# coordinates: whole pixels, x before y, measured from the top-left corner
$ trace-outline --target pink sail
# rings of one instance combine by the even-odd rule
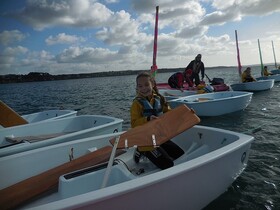
[[[153,54],[153,63],[151,67],[151,73],[153,76],[154,77],[155,77],[157,69],[156,61],[157,53],[157,44],[158,28],[158,16],[159,6],[157,6],[156,9],[155,27],[154,34],[154,39]]]
[[[240,78],[241,78],[242,73],[241,69],[242,71],[241,61],[240,60],[240,56],[238,42],[237,30],[235,30],[236,45],[237,51],[237,56],[238,66],[238,70]]]

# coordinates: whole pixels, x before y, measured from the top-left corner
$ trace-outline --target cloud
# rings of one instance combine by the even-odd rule
[[[83,48],[77,47],[71,47],[67,49],[66,49],[60,54],[56,56],[56,61],[59,63],[91,63],[98,64],[107,63],[109,59],[111,61],[117,56],[117,52],[111,51],[107,49],[99,48],[93,48],[87,47]]]
[[[114,3],[118,3],[120,1],[118,0],[105,0],[106,3],[110,4]]]
[[[10,71],[14,71],[21,65],[27,66],[26,71],[35,70],[47,70],[51,72],[64,72],[89,71],[87,72],[133,69],[149,69],[152,62],[153,38],[155,15],[155,6],[159,5],[158,68],[173,67],[182,67],[198,53],[202,53],[207,65],[216,65],[226,61],[231,65],[236,56],[231,57],[235,52],[234,39],[232,28],[238,26],[241,33],[240,49],[248,51],[254,49],[256,44],[247,44],[258,36],[264,44],[264,36],[269,42],[269,50],[271,46],[270,40],[278,40],[279,22],[260,17],[278,12],[280,1],[274,0],[157,0],[131,0],[126,4],[118,0],[106,0],[102,1],[92,0],[28,0],[22,9],[7,13],[4,18],[10,17],[22,22],[14,27],[21,25],[21,31],[29,31],[30,36],[17,30],[0,32],[0,43],[6,48],[0,52],[1,69],[4,64],[10,65]],[[255,23],[253,18],[247,18],[247,16],[256,16],[260,22]],[[250,62],[253,56],[246,58],[246,62]],[[19,41],[22,46],[14,47]],[[279,17],[276,13],[271,19]],[[228,60],[220,59],[222,56]],[[24,40],[28,36],[32,38]],[[50,52],[45,51],[48,48]]]
[[[280,1],[270,0],[230,0],[226,1],[222,0],[213,0],[212,4],[213,8],[214,8],[221,11],[230,11],[234,8],[238,8],[238,9],[242,15],[257,15],[255,16],[266,15],[271,14],[275,12],[280,11]]]
[[[181,38],[189,38],[189,39],[201,36],[205,34],[208,29],[208,27],[204,26],[198,26],[194,27],[189,27],[189,28],[187,27],[179,31],[178,30],[175,36]]]
[[[229,21],[232,21],[241,20],[242,17],[247,16],[262,16],[271,14],[280,11],[280,1],[270,0],[230,0],[226,1],[222,0],[214,0],[212,3],[213,9],[214,7],[216,11],[206,15],[203,21],[203,24],[223,24]]]
[[[121,11],[116,13],[111,20],[110,27],[105,27],[101,30],[98,31],[95,35],[97,39],[101,40],[105,43],[109,45],[127,45],[131,44],[140,43],[146,36],[144,33],[140,32],[139,27],[139,23],[133,19],[132,20],[130,14],[123,10]]]
[[[102,4],[88,0],[84,0],[74,1],[76,0],[66,1],[65,0],[51,1],[31,0],[27,2],[26,7],[19,11],[11,13],[7,13],[6,16],[9,16],[21,21],[37,30],[42,30],[46,28],[57,26],[87,27],[99,27],[107,24],[113,12],[108,9]]]
[[[3,54],[11,56],[15,56],[19,54],[24,54],[28,52],[28,49],[24,47],[20,46],[16,46],[18,47],[9,47],[4,50]]]
[[[18,55],[19,57],[26,54],[28,51],[28,49],[24,47],[20,46],[16,46],[18,47],[8,47],[3,50],[4,51],[0,53],[0,72],[2,72],[2,70],[5,75],[8,72],[4,72],[4,70],[9,70],[13,65],[14,67],[16,62],[17,63]]]
[[[59,34],[54,37],[52,35],[48,37],[45,41],[47,44],[47,45],[64,44],[70,44],[79,42],[83,42],[86,41],[83,37],[79,37],[75,35],[68,35],[64,33],[61,33]]]
[[[19,42],[27,37],[25,36],[27,35],[25,35],[18,30],[14,30],[8,31],[6,30],[0,33],[0,44],[4,45],[8,45],[15,42]]]

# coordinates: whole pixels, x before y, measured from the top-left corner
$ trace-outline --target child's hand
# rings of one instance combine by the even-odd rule
[[[153,120],[159,118],[157,116],[151,115],[150,118],[150,120]]]

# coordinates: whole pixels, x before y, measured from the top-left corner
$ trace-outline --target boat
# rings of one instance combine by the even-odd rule
[[[227,91],[230,89],[228,85],[224,84],[208,84],[212,87],[212,91],[216,92]],[[182,89],[185,93],[185,91],[196,92],[200,93],[203,88],[206,87],[206,83],[204,86],[200,87],[189,87],[187,83],[184,83],[184,87]],[[171,88],[168,83],[157,83],[157,88],[160,90],[177,90],[179,89]]]
[[[183,91],[175,89],[160,89],[158,90],[160,94],[166,98],[166,100],[170,100],[175,99],[181,97],[192,95],[198,94],[197,93],[197,91],[193,90],[183,90]]]
[[[61,175],[58,180],[58,188],[44,193],[21,206],[23,209],[29,208],[41,210],[62,209],[135,209],[172,209],[175,205],[177,209],[201,209],[225,192],[246,167],[249,156],[251,143],[255,139],[251,136],[226,130],[197,125],[172,138],[172,141],[179,145],[186,153],[174,161],[174,166],[164,170],[160,170],[143,156],[137,164],[134,159],[135,147],[127,148],[125,153],[115,157],[105,186],[102,186],[106,172],[110,166],[110,161]],[[83,139],[45,147],[1,158],[0,161],[1,177],[0,203],[5,203],[5,196],[14,196],[6,193],[6,187],[27,177],[69,161],[69,152],[73,148],[75,158],[94,150],[99,151],[101,147],[107,144],[112,137],[118,137],[119,133]],[[21,195],[12,200],[17,202]],[[13,201],[8,203],[12,205]]]
[[[122,131],[122,121],[124,120],[108,116],[100,115],[81,115],[77,116],[70,117],[49,121],[45,121],[29,124],[22,125],[6,128],[1,129],[0,134],[0,157],[37,148],[60,143],[74,140],[78,138],[84,138],[90,136],[99,135],[107,133],[111,133],[115,132]]]
[[[77,111],[73,110],[64,110],[60,109],[56,110],[47,110],[30,114],[22,115],[23,116],[20,115],[14,110],[5,103],[4,102],[0,100],[0,129],[3,128],[21,125],[31,123],[42,121],[50,120],[54,120],[77,115]]]
[[[256,80],[261,80],[274,79],[274,82],[280,82],[280,74],[272,74],[274,75],[265,76],[257,77]]]
[[[77,115],[77,111],[75,110],[67,110],[59,109],[56,109],[52,110],[45,110],[43,111],[30,114],[22,115],[22,116],[28,123],[32,123],[41,121],[50,120],[54,120]]]
[[[230,85],[231,89],[235,91],[246,91],[255,92],[269,90],[274,87],[274,79],[267,79],[265,80],[259,80],[251,82],[241,83],[235,83]]]
[[[179,90],[175,88],[171,88],[168,83],[163,83],[165,82],[161,83],[157,83],[157,87],[159,90],[162,89],[167,90],[165,89],[170,90]],[[181,89],[185,90],[189,90],[190,89],[188,85],[185,83],[184,82],[184,87]]]
[[[218,92],[187,96],[185,97],[181,97],[177,99],[169,100],[169,105],[170,103],[171,108],[175,108],[180,105],[184,104],[193,109],[198,116],[203,117],[217,116],[243,110],[250,104],[252,97],[253,93],[249,92],[237,91],[224,91],[222,92]]]
[[[61,143],[47,146],[14,154],[0,158],[0,169],[1,173],[0,188],[1,189],[5,188],[23,180],[48,170],[71,160],[70,158],[75,159],[80,157],[91,152],[99,149],[103,147],[111,145],[108,139],[114,138],[124,132],[122,131],[120,132],[110,133],[106,134],[78,139],[72,141],[68,141]],[[15,173],[15,170],[20,170],[22,173]],[[25,170],[31,168],[29,167],[33,165],[32,170]],[[37,164],[39,163],[45,163],[43,164]]]
[[[273,74],[280,74],[280,69],[275,69],[273,70],[269,71]]]
[[[277,74],[266,76],[265,77],[264,71],[265,71],[262,59],[262,55],[261,51],[260,42],[258,38],[258,45],[260,57],[261,67],[261,77],[257,77],[256,80],[263,80],[270,79],[274,79],[274,82],[280,82],[280,73],[279,75]],[[274,51],[273,43],[272,41],[273,53]],[[275,62],[275,66],[277,65],[276,63],[276,59]],[[275,59],[275,55],[274,53],[274,57]],[[268,72],[268,73],[270,72],[266,69]]]
[[[269,90],[274,86],[274,79],[267,79],[263,80],[257,80],[257,81],[242,83],[244,82],[235,83],[230,85],[230,88],[235,91],[246,91],[255,92]],[[237,51],[238,72],[239,74],[240,80],[242,76],[241,68],[242,69],[240,58],[239,48],[238,43],[238,39],[237,30],[235,30],[236,45]],[[260,45],[259,46],[259,50],[261,62],[262,67],[263,66],[262,61],[262,59]],[[259,41],[258,39],[258,43],[259,45]]]

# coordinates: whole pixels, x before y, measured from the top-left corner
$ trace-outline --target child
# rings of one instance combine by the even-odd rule
[[[273,75],[269,70],[268,72],[268,67],[266,66],[264,66],[264,73],[263,71],[264,76],[268,76]]]
[[[170,110],[171,109],[164,97],[159,94],[155,88],[155,82],[149,73],[143,72],[138,75],[136,79],[136,89],[137,95],[132,104],[130,112],[131,112],[131,127],[133,128],[137,126],[140,126],[150,121],[158,118],[158,116]],[[181,148],[170,140],[155,149],[151,147],[148,152],[143,148],[139,147],[135,157],[136,162],[138,162],[141,154],[145,155],[145,156],[159,168],[164,169],[174,166],[173,160],[179,158],[184,152]]]
[[[242,74],[242,81],[243,83],[248,82],[252,82],[257,80],[251,75],[251,68],[249,67],[247,67]]]

